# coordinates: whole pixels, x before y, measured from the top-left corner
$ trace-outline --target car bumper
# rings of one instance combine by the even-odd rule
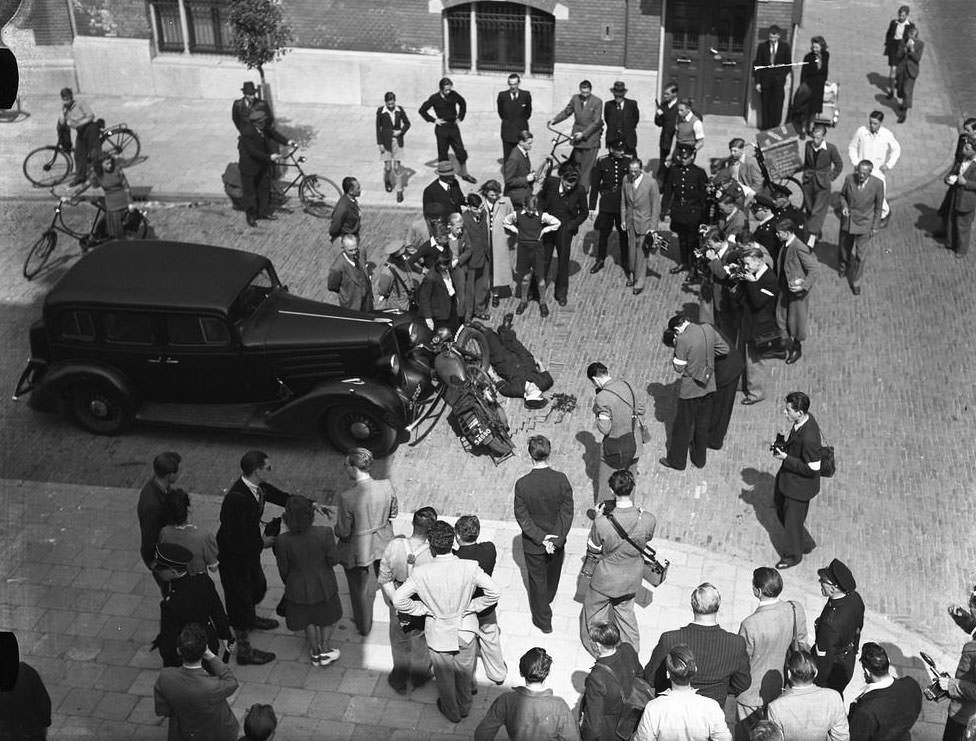
[[[35,390],[40,384],[40,380],[47,368],[48,362],[38,359],[30,358],[16,385],[12,399],[16,401]]]

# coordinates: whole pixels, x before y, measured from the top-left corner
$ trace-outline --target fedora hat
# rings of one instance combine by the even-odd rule
[[[243,83],[241,90],[244,94],[249,95],[255,95],[257,91],[253,82],[251,81],[247,81]]]
[[[439,161],[436,168],[438,176],[449,175],[455,175],[455,169],[453,165],[450,161]]]
[[[610,89],[611,93],[620,93],[624,94],[628,91],[626,86],[623,81],[615,81],[613,85]]]

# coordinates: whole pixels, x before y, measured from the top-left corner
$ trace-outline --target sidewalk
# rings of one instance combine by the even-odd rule
[[[2,480],[4,523],[19,525],[3,539],[0,603],[0,629],[16,631],[23,658],[39,671],[53,699],[52,741],[162,739],[166,733],[154,711],[152,690],[161,662],[146,649],[158,630],[158,590],[139,559],[134,490]],[[272,664],[232,668],[241,685],[231,704],[239,719],[253,702],[272,703],[280,720],[277,739],[467,739],[499,692],[519,684],[518,659],[530,646],[543,646],[555,658],[549,686],[575,709],[592,660],[578,642],[579,605],[572,600],[575,582],[585,545],[586,531],[577,527],[569,536],[563,577],[554,606],[554,633],[545,636],[531,626],[526,597],[518,527],[509,522],[483,521],[481,539],[495,542],[499,555],[494,577],[503,592],[498,611],[509,675],[505,688],[497,688],[478,670],[480,689],[469,718],[454,726],[435,709],[436,689],[430,684],[406,697],[398,696],[384,680],[391,667],[387,611],[379,595],[375,601],[373,633],[362,639],[352,625],[344,575],[337,573],[345,611],[335,635],[343,657],[328,668],[314,668],[307,663],[303,638],[282,628],[254,634],[254,645],[279,654]],[[689,623],[688,595],[700,582],[711,581],[724,596],[719,623],[732,632],[756,606],[750,590],[753,564],[679,543],[654,540],[659,553],[673,563],[666,584],[655,590],[651,605],[638,611],[641,629],[640,660],[647,661],[659,633]],[[882,643],[899,675],[910,674],[925,684],[924,668],[916,657],[919,649],[930,650],[925,641],[869,610],[861,640]],[[798,600],[806,610],[810,635],[824,601],[815,582],[799,583],[796,572],[786,572],[783,598]],[[927,703],[912,736],[917,741],[938,740],[944,723],[945,705]],[[213,529],[218,519],[220,499],[194,494],[192,519],[205,529]],[[268,613],[283,593],[271,553],[266,551],[263,560],[270,587],[261,612]],[[848,703],[861,691],[859,675],[844,694]],[[942,669],[953,670],[956,657],[935,655]],[[396,522],[397,533],[410,531],[406,514]]]

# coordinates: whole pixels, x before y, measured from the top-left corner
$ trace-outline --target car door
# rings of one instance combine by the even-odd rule
[[[167,313],[164,320],[165,330],[164,361],[171,373],[171,383],[177,388],[180,400],[197,403],[235,403],[252,401],[246,369],[241,361],[241,348],[234,329],[223,317],[198,313]]]
[[[119,309],[105,309],[91,312],[96,316],[98,340],[82,348],[76,344],[77,350],[83,354],[74,357],[105,365],[120,370],[139,392],[143,400],[151,401],[168,401],[173,399],[176,393],[168,367],[164,361],[162,334],[158,316],[150,312]],[[77,338],[64,337],[65,343],[77,343]],[[64,327],[71,327],[70,321],[64,313]],[[60,357],[65,357],[66,353],[62,352]]]

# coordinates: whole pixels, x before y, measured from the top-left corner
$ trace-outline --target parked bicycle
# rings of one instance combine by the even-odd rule
[[[27,280],[31,280],[42,271],[49,262],[56,248],[59,232],[73,238],[77,239],[83,253],[110,239],[106,230],[104,200],[102,196],[86,197],[82,196],[68,197],[59,196],[52,188],[51,193],[58,199],[50,225],[32,246],[23,265],[23,275]],[[145,211],[140,209],[133,204],[129,208],[129,213],[123,219],[124,237],[130,239],[143,239],[147,237],[150,227]],[[66,206],[77,206],[82,202],[88,202],[96,209],[87,232],[77,231],[64,222],[64,210]]]
[[[297,146],[282,155],[276,163],[279,167],[294,168],[298,171],[294,178],[283,187],[280,182],[275,181],[273,185],[272,197],[284,201],[288,192],[297,186],[299,199],[305,212],[319,218],[330,218],[338,200],[342,193],[340,187],[331,179],[315,174],[306,173],[302,166],[307,161],[304,155],[296,156]]]
[[[546,157],[536,172],[535,183],[537,187],[541,188],[546,179],[551,175],[552,171],[560,166],[566,161],[570,159],[571,154],[563,154],[557,151],[562,146],[572,142],[572,136],[561,131],[548,124],[546,128],[554,134],[551,140],[552,146],[550,152]]]
[[[74,160],[69,147],[65,147],[60,142],[55,145],[44,146],[31,151],[23,160],[23,171],[28,180],[36,187],[50,188],[65,181],[74,170]],[[99,138],[102,154],[112,155],[123,167],[131,165],[138,157],[140,150],[140,143],[137,135],[124,122],[105,129],[104,119],[98,119],[97,123],[100,130]]]
[[[798,209],[803,209],[805,205],[805,197],[801,182],[794,175],[802,170],[802,161],[798,149],[798,138],[771,145],[767,144],[765,150],[758,141],[754,146],[756,160],[762,173],[765,187],[771,192],[774,186],[785,188],[790,192],[790,204]]]

